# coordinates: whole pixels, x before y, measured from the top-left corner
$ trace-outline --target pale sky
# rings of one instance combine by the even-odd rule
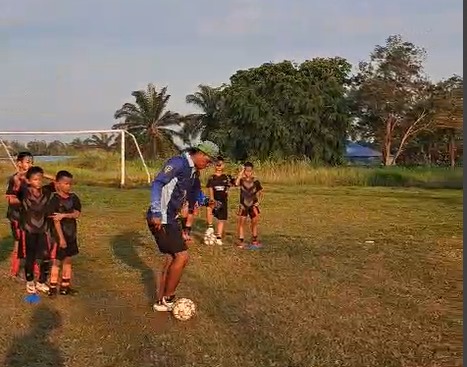
[[[257,66],[265,62],[289,59],[300,61],[319,56],[343,56],[353,63],[366,59],[376,44],[383,44],[388,35],[399,34],[427,50],[426,71],[435,81],[455,73],[462,75],[462,43],[463,39],[462,0],[242,0],[0,0],[0,130],[58,130],[110,128],[114,122],[113,114],[125,101],[132,101],[130,91],[143,88],[151,81],[158,86],[168,85],[171,96],[170,109],[182,113],[194,112],[193,107],[185,104],[185,95],[195,91],[198,84],[218,85],[224,82],[238,69]]]

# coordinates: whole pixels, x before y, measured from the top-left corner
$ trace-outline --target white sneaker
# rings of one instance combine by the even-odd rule
[[[222,239],[218,238],[216,238],[216,244],[220,246],[223,245]]]
[[[36,292],[36,286],[34,281],[27,281],[26,284],[26,290],[28,294],[35,294]]]
[[[36,289],[41,292],[46,293],[48,293],[50,289],[48,285],[44,283],[36,283]]]
[[[156,302],[153,306],[153,310],[155,311],[162,312],[171,312],[173,308],[175,301],[175,299],[173,299],[169,302],[170,301],[167,301],[166,297],[163,297],[161,301]]]

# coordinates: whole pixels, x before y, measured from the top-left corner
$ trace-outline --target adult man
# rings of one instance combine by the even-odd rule
[[[182,229],[177,218],[188,193],[192,192],[193,187],[196,183],[196,171],[204,169],[210,164],[219,153],[219,149],[217,145],[209,141],[204,141],[179,156],[173,157],[167,161],[152,183],[151,202],[147,214],[148,226],[156,241],[160,252],[166,255],[159,281],[159,290],[156,302],[153,307],[155,311],[171,311],[175,298],[175,292],[181,278],[184,269],[188,261],[187,247],[183,237]],[[211,206],[215,203],[207,200],[202,205]]]

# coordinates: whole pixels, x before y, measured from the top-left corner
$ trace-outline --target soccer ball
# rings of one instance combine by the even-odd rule
[[[173,307],[172,312],[173,316],[178,320],[182,321],[186,321],[190,319],[194,316],[196,312],[196,308],[195,303],[191,300],[187,298],[179,298],[175,303]]]
[[[208,228],[205,233],[204,238],[204,244],[207,245],[212,245],[216,244],[216,241],[217,239],[215,234],[213,228]]]
[[[216,236],[214,235],[208,235],[204,237],[204,244],[207,245],[215,245],[217,240]]]

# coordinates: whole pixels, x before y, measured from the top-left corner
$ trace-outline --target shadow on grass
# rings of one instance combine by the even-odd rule
[[[49,334],[55,329],[61,326],[62,320],[58,311],[47,306],[38,306],[32,314],[29,333],[19,337],[15,337],[10,348],[7,353],[3,366],[8,367],[44,366],[64,367],[64,360],[58,348],[48,340]]]
[[[8,237],[0,239],[0,263],[2,263],[11,257],[11,255],[13,248],[13,237],[9,236]]]
[[[279,345],[270,332],[271,319],[271,315],[266,312],[254,311],[249,306],[249,299],[245,297],[245,293],[240,291],[217,289],[212,282],[207,283],[206,280],[200,277],[196,277],[193,283],[201,296],[200,299],[208,299],[210,303],[210,307],[203,308],[203,314],[213,320],[216,324],[221,325],[223,330],[227,330],[231,338],[231,342],[237,348],[248,353],[248,358],[254,359],[255,365],[260,366],[279,365],[291,367],[301,367],[306,365],[296,362],[292,356],[292,351],[288,350],[283,345]]]
[[[133,231],[129,231],[116,235],[111,242],[112,250],[116,257],[125,264],[139,271],[140,273],[142,283],[145,287],[146,296],[151,304],[155,301],[155,277],[154,270],[149,267],[140,257],[137,251],[137,247],[144,246],[141,242],[139,234]]]

